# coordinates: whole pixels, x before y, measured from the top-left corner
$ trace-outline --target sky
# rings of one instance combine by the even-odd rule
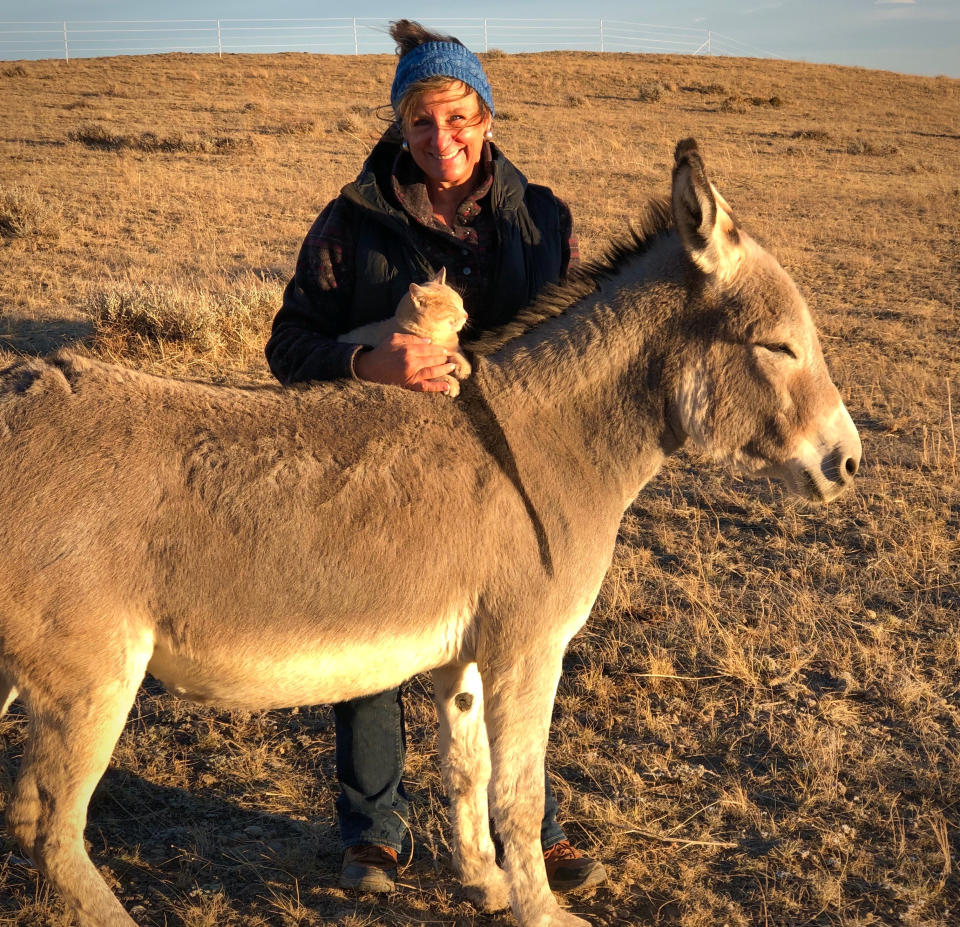
[[[371,1],[353,6],[340,0],[145,0],[30,0],[28,15],[23,0],[0,0],[0,22],[39,21],[214,19],[319,18],[349,16],[395,19],[404,16],[426,22],[459,17],[534,18],[589,17],[711,30],[736,41],[747,55],[751,52],[794,60],[852,65],[917,74],[960,77],[960,0],[715,0],[598,0],[586,6],[581,0],[490,0],[470,6],[424,0],[406,10],[395,2]],[[2,57],[21,57],[11,54],[0,44]]]

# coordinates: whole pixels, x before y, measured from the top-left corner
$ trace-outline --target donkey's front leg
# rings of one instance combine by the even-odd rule
[[[588,922],[561,909],[549,888],[539,836],[544,809],[544,760],[552,707],[561,668],[562,650],[552,653],[548,649],[520,657],[501,654],[498,659],[481,666],[486,702],[485,716],[492,761],[491,797],[494,823],[504,848],[504,862],[509,885],[512,911],[522,927],[588,927]]]
[[[480,676],[475,663],[446,667],[433,671],[434,695],[438,710],[440,757],[445,786],[451,805],[452,844],[455,864],[468,897],[483,910],[494,911],[509,907],[509,896],[505,873],[496,865],[495,852],[490,833],[487,794],[491,767],[484,717],[483,692]]]

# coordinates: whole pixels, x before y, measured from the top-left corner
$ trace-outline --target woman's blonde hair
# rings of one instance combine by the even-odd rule
[[[449,89],[453,91],[463,91],[458,99],[473,97],[478,107],[479,121],[483,121],[490,117],[490,111],[486,104],[473,89],[461,81],[442,75],[437,75],[430,78],[426,78],[411,85],[397,104],[395,108],[396,122],[401,129],[409,124],[410,117],[418,108],[423,97],[430,93]]]
[[[490,108],[474,89],[461,81],[444,75],[435,75],[421,80],[411,85],[394,107],[395,120],[399,129],[408,124],[410,116],[418,107],[424,95],[447,89],[462,89],[464,99],[473,96],[477,103],[481,122],[490,117]],[[461,41],[455,37],[430,31],[417,22],[405,19],[401,19],[391,23],[390,34],[396,43],[396,53],[401,58],[424,43],[443,42],[464,45]]]

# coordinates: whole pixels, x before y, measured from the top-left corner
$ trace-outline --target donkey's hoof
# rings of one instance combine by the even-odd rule
[[[539,916],[518,918],[525,927],[592,927],[589,921],[583,919],[557,906],[540,912]]]
[[[589,921],[562,910],[557,912],[551,917],[547,923],[547,927],[592,927]]]
[[[464,884],[463,889],[467,897],[474,906],[486,913],[491,913],[507,909],[510,905],[509,900],[509,891],[504,872],[498,869],[496,877],[488,883],[480,884]]]

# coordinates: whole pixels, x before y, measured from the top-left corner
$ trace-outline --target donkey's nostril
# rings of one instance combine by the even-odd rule
[[[830,455],[825,459],[822,472],[825,477],[832,482],[845,485],[851,482],[859,470],[860,458],[859,453],[853,453],[841,447],[836,447]]]

